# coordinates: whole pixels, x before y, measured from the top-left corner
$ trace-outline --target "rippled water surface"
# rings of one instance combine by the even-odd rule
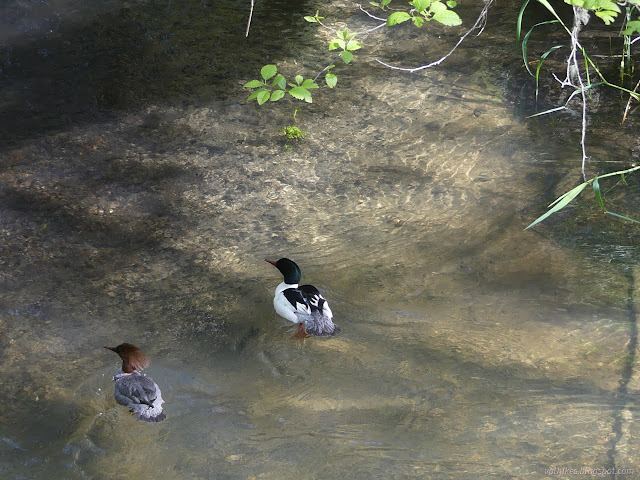
[[[548,468],[634,468],[639,464],[635,362],[636,234],[629,226],[614,251],[606,246],[608,232],[583,230],[561,243],[563,223],[522,231],[577,175],[573,167],[561,166],[558,158],[581,158],[577,150],[535,137],[504,94],[514,88],[512,31],[500,18],[513,10],[494,6],[491,27],[437,69],[415,75],[381,69],[374,57],[413,64],[433,60],[456,42],[463,30],[437,28],[371,37],[355,65],[336,67],[340,89],[319,92],[295,117],[307,135],[300,144],[286,147],[277,130],[291,121],[292,104],[257,107],[241,87],[267,62],[277,63],[286,74],[322,69],[327,57],[318,50],[326,35],[297,19],[317,9],[315,4],[258,3],[249,40],[243,39],[249,2],[98,2],[92,10],[73,0],[56,2],[14,2],[5,7],[2,43],[2,158],[0,335],[2,388],[0,392],[0,474],[3,478],[134,479],[270,479],[549,478]],[[315,284],[329,301],[343,334],[330,339],[291,340],[293,328],[273,312],[272,295],[282,276],[263,259],[295,258],[306,282]],[[152,357],[147,372],[162,388],[168,420],[158,424],[140,423],[114,401],[112,375],[118,367],[117,357],[101,347],[134,342]],[[329,6],[326,17],[350,14],[352,28],[364,28],[368,19],[354,9]],[[471,24],[478,10],[469,5],[461,9],[466,24]]]

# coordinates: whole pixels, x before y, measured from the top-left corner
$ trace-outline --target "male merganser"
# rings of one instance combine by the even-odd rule
[[[274,299],[274,308],[279,315],[294,323],[298,323],[298,330],[293,338],[304,338],[310,335],[324,336],[331,336],[337,334],[342,330],[333,323],[331,310],[326,300],[320,293],[317,288],[311,285],[305,285],[297,286],[301,278],[301,271],[297,264],[288,258],[282,258],[276,262],[269,260],[267,262],[277,267],[284,277],[284,281],[276,287]]]
[[[135,414],[138,419],[151,422],[163,421],[166,417],[162,410],[163,399],[158,385],[149,377],[139,372],[149,366],[149,359],[137,346],[124,342],[116,347],[103,347],[118,354],[123,361],[122,368],[118,370],[114,376],[115,386],[115,398],[118,403],[127,407]]]

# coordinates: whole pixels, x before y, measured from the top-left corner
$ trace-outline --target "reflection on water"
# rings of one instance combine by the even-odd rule
[[[144,108],[81,124],[76,116],[65,130],[35,121],[44,131],[26,131],[16,123],[12,145],[2,151],[2,292],[0,307],[3,389],[0,393],[0,472],[8,478],[128,479],[133,478],[271,479],[544,478],[548,467],[632,468],[637,462],[634,392],[635,330],[628,308],[637,292],[632,261],[638,248],[623,245],[618,256],[602,249],[588,257],[522,228],[535,216],[528,207],[555,180],[535,163],[539,149],[499,96],[477,47],[511,42],[488,32],[442,68],[423,76],[409,76],[368,66],[366,58],[344,77],[345,88],[321,95],[302,114],[303,128],[313,133],[290,152],[272,137],[290,112],[239,103],[244,77],[227,75],[222,96],[201,89],[202,77],[187,86],[198,94],[183,101],[181,94],[144,98]],[[292,341],[290,327],[273,312],[271,298],[280,277],[263,259],[287,255],[299,262],[305,280],[320,287],[344,332],[336,338]],[[168,419],[160,424],[138,422],[113,400],[113,375],[119,364],[102,346],[126,341],[138,344],[152,359],[148,372],[162,389]],[[286,6],[261,5],[254,29],[286,16]],[[279,49],[275,60],[290,68],[297,53]],[[180,15],[162,4],[162,18]],[[185,44],[168,42],[179,53],[189,52]],[[120,12],[118,1],[101,5]],[[456,36],[446,29],[438,42]]]

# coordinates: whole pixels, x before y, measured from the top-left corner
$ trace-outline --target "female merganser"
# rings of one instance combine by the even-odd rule
[[[282,258],[277,261],[265,260],[269,263],[277,267],[284,277],[284,281],[276,287],[274,299],[274,308],[279,315],[294,323],[298,323],[298,330],[293,338],[304,338],[310,335],[325,336],[332,336],[337,334],[342,330],[333,323],[331,310],[326,300],[320,293],[317,288],[311,285],[304,285],[298,286],[301,278],[301,271],[297,264],[288,258]]]
[[[167,417],[162,411],[163,400],[158,385],[149,377],[139,372],[149,366],[149,359],[137,346],[124,342],[116,347],[103,347],[118,354],[123,361],[122,368],[117,371],[114,377],[115,385],[115,398],[118,403],[127,407],[135,414],[138,419],[151,422],[158,422],[163,420]]]

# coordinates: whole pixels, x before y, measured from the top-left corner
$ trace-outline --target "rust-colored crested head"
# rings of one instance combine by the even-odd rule
[[[123,361],[122,371],[125,373],[131,373],[135,370],[141,371],[149,366],[149,359],[139,348],[134,345],[127,343],[123,343],[115,347],[103,347],[118,354]]]

